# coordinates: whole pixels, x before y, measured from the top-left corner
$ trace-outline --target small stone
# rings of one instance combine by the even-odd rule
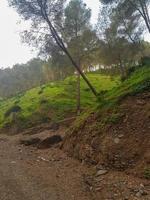
[[[148,195],[147,194],[147,192],[143,190],[140,189],[139,191],[142,196]]]
[[[99,187],[94,190],[98,191],[101,191],[102,189],[102,187]]]
[[[117,138],[121,138],[124,137],[124,136],[125,135],[121,134],[117,136],[119,137]]]
[[[115,138],[114,141],[115,144],[117,144],[121,141],[120,140],[119,138]]]
[[[94,190],[93,189],[92,185],[90,188],[90,191]]]
[[[141,192],[137,192],[136,195],[136,197],[141,197]]]
[[[16,162],[15,161],[11,161],[11,164],[16,164]]]
[[[141,182],[140,187],[140,188],[144,188],[144,186]]]
[[[99,176],[104,175],[109,172],[106,170],[99,170],[96,175]]]
[[[105,168],[101,165],[97,165],[96,168],[98,170],[103,170]]]

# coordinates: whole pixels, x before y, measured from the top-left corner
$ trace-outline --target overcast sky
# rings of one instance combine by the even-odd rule
[[[17,14],[13,9],[8,7],[8,5],[7,0],[0,0],[0,68],[11,67],[15,64],[18,63],[24,63],[26,62],[33,57],[37,56],[36,55],[27,45],[21,43],[19,33],[22,30],[28,25],[24,23],[20,24],[16,23],[19,21],[19,17]],[[99,0],[84,0],[84,1],[87,5],[89,7],[92,9],[92,23],[96,22],[99,8]]]

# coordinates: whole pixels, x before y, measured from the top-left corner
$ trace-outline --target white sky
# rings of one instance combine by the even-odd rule
[[[21,43],[20,41],[19,30],[21,30],[21,28],[17,22],[19,19],[18,15],[17,14],[13,9],[8,7],[7,2],[7,0],[0,0],[0,45],[0,68],[5,67],[11,66],[17,63],[20,63],[25,62],[31,58],[33,57],[28,47],[22,44]]]
[[[19,32],[27,25],[23,23],[21,24],[16,23],[20,20],[18,15],[13,9],[8,6],[7,0],[0,0],[0,28],[1,26],[0,35],[0,68],[11,67],[15,64],[18,63],[23,63],[27,62],[31,58],[36,56],[36,54],[32,52],[28,45],[22,44],[20,40]],[[92,18],[92,21],[96,21],[97,17],[98,10],[99,4],[99,0],[83,0],[87,3],[88,7],[90,7],[94,10]]]
[[[19,17],[15,11],[12,8],[8,7],[8,5],[7,0],[0,0],[0,50],[0,68],[11,67],[15,64],[18,63],[24,63],[28,61],[30,59],[36,56],[36,54],[30,51],[32,50],[28,47],[28,46],[21,43],[19,33],[22,30],[28,25],[24,23],[18,24],[17,22],[19,21]],[[84,0],[84,1],[87,5],[89,7],[92,9],[92,23],[96,22],[99,8],[99,0]]]

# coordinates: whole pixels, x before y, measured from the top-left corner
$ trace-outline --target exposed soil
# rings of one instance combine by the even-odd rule
[[[91,196],[86,187],[84,181],[83,176],[87,171],[86,167],[84,167],[76,160],[70,158],[65,155],[62,151],[55,147],[48,149],[44,150],[40,150],[34,147],[21,145],[19,143],[20,139],[25,137],[21,135],[15,136],[9,136],[1,135],[0,138],[0,200],[65,200],[73,200],[77,199],[86,200],[90,200]],[[43,137],[51,134],[47,132],[39,133],[37,137]]]
[[[42,150],[32,146],[21,145],[20,140],[28,136],[21,135],[11,136],[0,135],[0,200],[48,200],[46,199],[53,200],[150,200],[150,182],[146,180],[135,177],[129,174],[108,169],[102,170],[103,166],[99,165],[90,167],[74,159],[69,157],[59,148],[60,144],[47,149]],[[53,132],[44,131],[33,136],[37,137],[41,140],[54,134]]]
[[[84,122],[79,128],[71,130],[67,135],[63,143],[63,148],[69,155],[73,156],[81,161],[91,165],[99,166],[103,169],[106,169],[110,172],[108,176],[105,176],[104,181],[101,182],[102,192],[104,187],[108,190],[109,183],[121,180],[126,182],[128,180],[133,181],[133,185],[136,185],[136,180],[141,178],[141,182],[145,180],[148,184],[150,180],[146,180],[145,177],[146,170],[150,170],[150,93],[146,93],[133,97],[129,97],[124,100],[117,108],[117,112],[121,113],[119,119],[112,119],[103,126],[103,117],[112,116],[111,110],[108,110],[105,114],[93,114],[88,118]],[[128,195],[130,200],[134,199],[133,196]],[[124,197],[114,197],[114,199],[121,199]],[[146,199],[150,199],[150,196],[147,196]],[[142,199],[141,195],[139,199]],[[117,176],[119,175],[121,179]],[[138,199],[136,196],[135,199]]]

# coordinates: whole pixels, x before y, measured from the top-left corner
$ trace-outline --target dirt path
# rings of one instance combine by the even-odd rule
[[[34,148],[30,147],[26,147],[18,144],[18,138],[12,137],[0,136],[0,200],[88,200],[92,199],[86,189],[83,181],[83,177],[85,170],[83,166],[79,162],[67,157],[65,154],[58,149],[54,148],[50,150],[38,150]]]
[[[44,150],[40,150],[34,147],[20,145],[19,140],[25,137],[21,135],[15,136],[10,136],[0,135],[0,200],[150,200],[150,181],[139,178],[124,172],[112,171],[108,169],[106,174],[98,176],[96,172],[102,172],[95,169],[99,166],[90,168],[69,157],[62,151],[58,148],[54,147]],[[43,138],[55,134],[47,131],[45,131],[33,136]]]

